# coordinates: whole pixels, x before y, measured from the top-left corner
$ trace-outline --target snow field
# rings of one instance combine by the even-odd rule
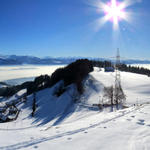
[[[9,123],[0,124],[0,150],[15,150],[19,149],[28,150],[36,149],[41,150],[47,150],[51,149],[62,150],[77,150],[75,149],[84,150],[146,150],[150,150],[150,118],[149,120],[150,112],[150,87],[149,89],[150,80],[147,76],[130,73],[121,72],[121,80],[122,86],[127,97],[126,103],[131,106],[129,108],[112,112],[107,110],[102,112],[97,108],[92,106],[93,103],[98,103],[104,87],[114,84],[114,77],[115,73],[107,73],[96,68],[90,75],[84,83],[85,89],[85,93],[80,97],[81,101],[74,104],[69,94],[74,93],[75,88],[74,85],[69,86],[66,92],[58,98],[52,94],[54,91],[61,83],[56,84],[53,88],[42,90],[36,94],[38,107],[37,111],[34,118],[31,117],[31,107],[33,95],[30,95],[26,104],[22,104],[19,106],[22,110],[17,120]],[[14,97],[7,100],[11,101]],[[24,92],[22,90],[18,95]]]

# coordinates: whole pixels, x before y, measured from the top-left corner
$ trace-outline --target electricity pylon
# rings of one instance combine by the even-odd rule
[[[119,86],[121,83],[121,78],[119,69],[120,65],[120,56],[119,47],[117,50],[116,60],[115,67],[115,86]]]
[[[115,82],[114,97],[115,102],[118,106],[119,100],[119,95],[121,88],[121,77],[119,69],[120,63],[120,56],[119,47],[117,50],[116,60],[115,67]]]

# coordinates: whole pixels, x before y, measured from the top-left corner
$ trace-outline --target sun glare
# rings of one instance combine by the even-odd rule
[[[119,29],[119,22],[124,21],[131,22],[131,15],[133,14],[132,11],[129,11],[128,7],[134,4],[136,2],[132,2],[131,4],[131,0],[123,0],[125,1],[117,0],[107,0],[109,1],[105,3],[103,2],[101,1],[103,0],[95,0],[95,2],[92,1],[90,5],[95,7],[96,9],[97,7],[97,11],[100,15],[104,14],[105,15],[100,18],[99,18],[94,22],[98,25],[95,26],[95,30],[98,31],[106,22],[111,21],[113,24],[114,29]]]
[[[114,25],[117,25],[119,20],[123,19],[125,16],[125,12],[123,6],[122,8],[122,4],[120,4],[115,0],[111,0],[111,2],[107,4],[104,8],[104,11],[107,19],[113,21]]]

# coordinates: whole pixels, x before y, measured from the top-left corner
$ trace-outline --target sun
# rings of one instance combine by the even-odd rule
[[[122,8],[123,5],[122,4],[117,2],[116,0],[111,0],[111,2],[106,5],[105,4],[104,11],[107,19],[113,21],[114,25],[117,25],[118,24],[118,20],[119,21],[124,18],[125,18],[125,10],[123,6]]]
[[[112,22],[113,26],[114,31],[115,30],[119,29],[119,23],[125,21],[129,23],[132,23],[132,19],[133,13],[128,7],[129,7],[135,3],[137,2],[135,1],[136,2],[129,0],[108,0],[108,2],[104,2],[101,0],[96,0],[94,1],[88,0],[92,2],[90,3],[89,1],[89,5],[95,8],[96,8],[96,12],[98,12],[101,17],[94,21],[95,27],[95,31],[98,31],[105,23],[109,21]]]

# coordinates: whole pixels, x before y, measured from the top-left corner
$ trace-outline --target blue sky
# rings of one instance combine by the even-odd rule
[[[87,4],[86,0],[0,0],[0,54],[7,55],[13,54],[20,55],[32,55],[42,57],[46,56],[59,57],[75,56],[96,57],[111,57],[115,55],[117,47],[119,46],[121,55],[125,58],[135,58],[150,59],[150,41],[149,43],[150,31],[149,29],[150,25],[150,0],[145,0],[139,1],[127,9],[135,13],[132,17],[132,22],[130,23],[123,21],[120,22],[120,32],[112,30],[112,23],[108,22],[101,28],[96,32],[95,27],[94,21],[104,15],[102,12],[98,13],[97,9]],[[95,0],[91,0],[92,2]]]

